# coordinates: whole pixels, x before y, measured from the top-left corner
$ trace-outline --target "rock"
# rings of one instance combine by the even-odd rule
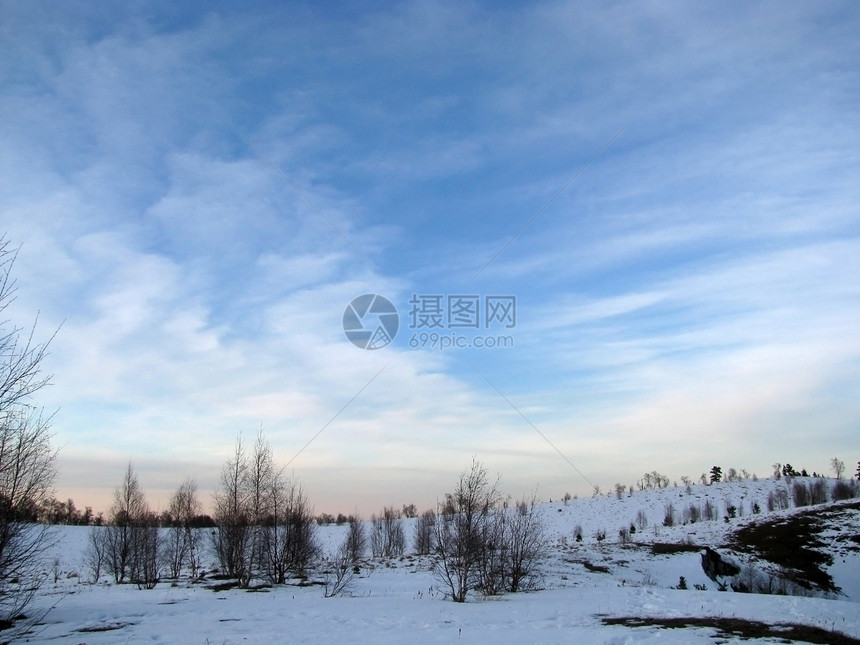
[[[712,580],[716,582],[718,577],[732,577],[737,576],[740,572],[740,568],[733,558],[729,558],[722,555],[709,547],[705,547],[701,554],[702,567],[707,576]]]

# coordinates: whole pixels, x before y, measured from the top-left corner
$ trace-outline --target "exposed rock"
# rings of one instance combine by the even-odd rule
[[[737,576],[740,572],[740,567],[734,559],[722,555],[709,547],[705,547],[701,554],[702,567],[707,576],[712,580],[716,582],[718,577],[722,578]]]

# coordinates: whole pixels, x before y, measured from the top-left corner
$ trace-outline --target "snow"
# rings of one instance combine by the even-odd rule
[[[598,498],[547,503],[541,507],[552,546],[543,567],[542,590],[487,599],[476,597],[461,605],[445,599],[432,575],[430,558],[410,555],[387,561],[369,561],[361,570],[348,597],[323,598],[323,587],[289,585],[253,592],[238,590],[212,592],[202,584],[161,582],[154,590],[139,590],[131,585],[113,585],[104,576],[99,584],[90,584],[82,559],[89,527],[58,527],[58,542],[50,567],[51,576],[28,611],[32,617],[52,607],[26,639],[34,643],[182,643],[226,645],[293,641],[307,643],[367,642],[372,643],[540,643],[712,643],[713,629],[605,626],[602,617],[721,617],[774,622],[795,622],[860,637],[860,558],[856,549],[837,551],[830,571],[844,595],[835,598],[774,596],[720,592],[702,570],[698,551],[653,556],[649,544],[657,542],[716,546],[729,530],[753,519],[748,511],[755,500],[764,510],[767,493],[785,483],[766,479],[693,487],[689,496],[683,487]],[[670,527],[661,526],[666,503],[672,502],[678,512],[692,500],[702,503],[708,498],[719,507],[720,521]],[[648,516],[648,529],[634,533],[635,545],[620,544],[618,530],[633,523],[640,509]],[[325,526],[318,533],[329,551],[343,540],[345,526]],[[725,504],[745,505],[745,517],[724,522]],[[576,525],[582,525],[584,541],[577,544],[572,535]],[[606,540],[601,543],[594,538],[598,530],[606,530]],[[674,589],[683,575],[689,590]],[[413,520],[405,520],[407,539],[411,534]],[[846,529],[858,534],[856,521]]]

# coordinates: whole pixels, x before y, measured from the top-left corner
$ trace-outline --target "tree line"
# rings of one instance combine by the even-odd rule
[[[539,583],[538,564],[546,552],[547,542],[536,495],[513,502],[501,493],[497,482],[490,484],[485,468],[475,459],[437,509],[419,514],[412,504],[400,509],[389,505],[365,523],[357,514],[347,518],[348,532],[334,553],[325,553],[317,536],[318,523],[303,488],[276,466],[270,446],[261,431],[250,448],[240,436],[220,473],[212,529],[203,532],[196,521],[200,516],[199,495],[194,481],[187,478],[172,496],[167,514],[172,520],[165,527],[158,516],[150,510],[132,464],[127,467],[122,483],[117,487],[106,524],[92,529],[85,559],[95,581],[105,572],[117,583],[132,583],[143,589],[153,588],[164,575],[175,580],[185,571],[192,579],[202,575],[203,554],[212,554],[218,563],[217,573],[235,586],[247,589],[257,585],[277,585],[308,577],[312,569],[323,572],[327,596],[345,592],[367,558],[392,558],[402,556],[408,548],[403,518],[415,519],[411,546],[416,554],[433,557],[433,571],[446,595],[458,602],[464,602],[469,592],[491,595],[534,588]]]

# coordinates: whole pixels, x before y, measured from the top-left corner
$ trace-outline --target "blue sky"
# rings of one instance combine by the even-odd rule
[[[37,337],[60,327],[46,366],[55,379],[37,402],[57,412],[54,427],[61,454],[57,493],[102,508],[131,458],[155,507],[189,474],[210,491],[238,433],[250,438],[262,426],[279,460],[305,485],[318,510],[371,512],[388,503],[431,506],[476,455],[517,495],[536,487],[545,499],[633,481],[649,470],[696,477],[715,463],[766,474],[775,460],[824,471],[833,455],[853,464],[858,456],[860,330],[860,9],[853,3],[442,3],[358,5],[187,3],[0,3],[0,230],[21,249],[15,269],[20,293],[9,313],[21,325],[40,315]],[[518,305],[513,349],[412,349],[407,302],[412,294],[516,295]],[[340,324],[351,298],[367,292],[385,295],[401,312],[399,336],[383,350],[365,352],[348,343]]]

